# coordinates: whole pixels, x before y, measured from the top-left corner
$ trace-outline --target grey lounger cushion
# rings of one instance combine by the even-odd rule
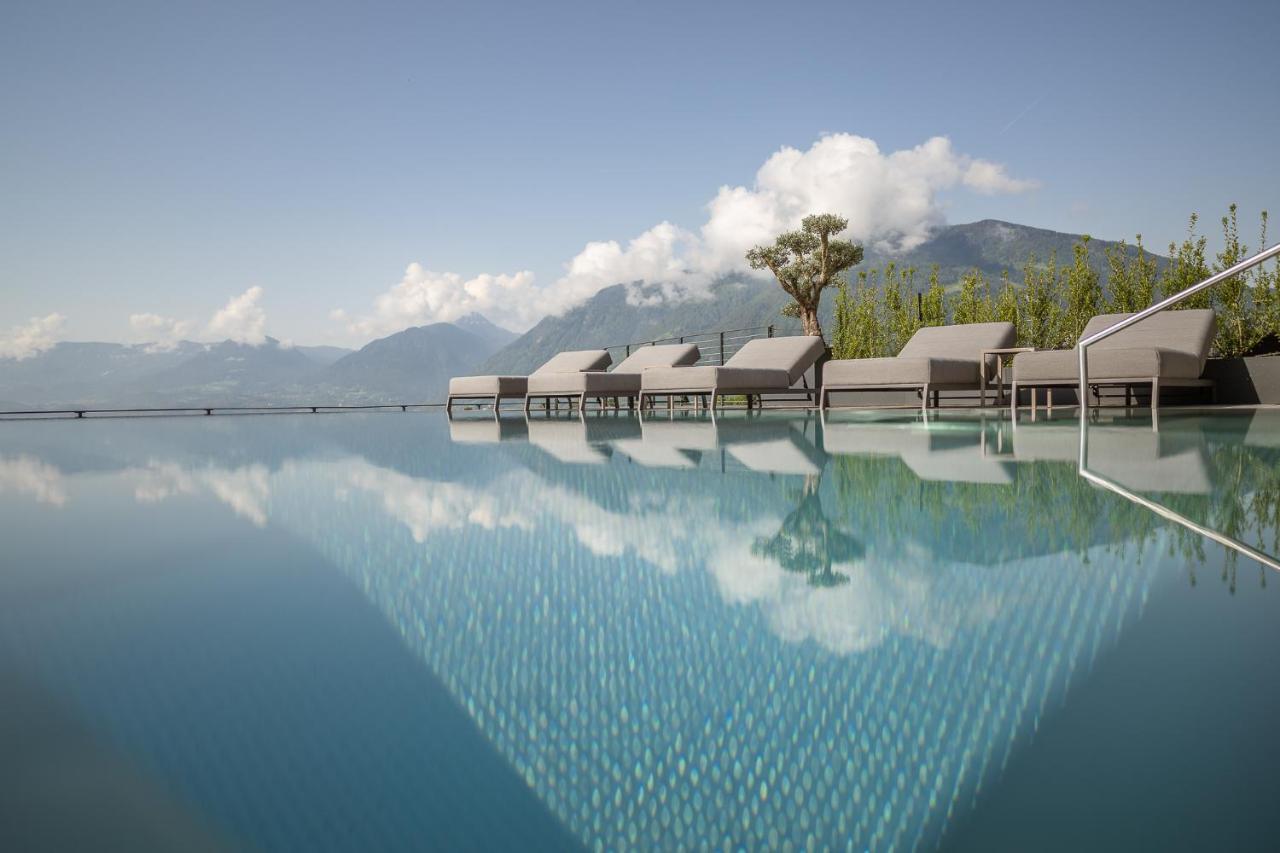
[[[1088,371],[1091,379],[1138,379],[1155,377],[1193,379],[1198,378],[1202,371],[1200,360],[1193,354],[1162,348],[1100,348],[1095,350],[1091,347],[1088,353]],[[1014,360],[1014,381],[1021,383],[1071,381],[1078,380],[1078,356],[1075,350],[1020,353]]]
[[[482,397],[505,396],[523,396],[527,390],[527,378],[522,376],[466,376],[451,378],[449,385],[449,396],[471,396]]]
[[[560,352],[534,371],[533,375],[544,373],[556,373],[590,371],[598,371],[606,369],[611,363],[612,359],[607,350],[601,349],[572,351]]]
[[[613,373],[632,373],[639,374],[651,367],[669,367],[691,365],[698,361],[700,354],[698,347],[692,344],[674,344],[641,347],[627,357],[614,369]]]
[[[1013,345],[1017,333],[1011,323],[996,322],[920,328],[904,346],[897,358],[881,358],[834,360],[824,366],[824,386],[831,387],[918,385],[929,384],[978,385],[980,381],[979,361],[983,350],[1006,348]]]
[[[466,376],[450,378],[449,395],[462,397],[525,396],[528,388],[526,377],[514,376]],[[538,368],[532,375],[544,373],[602,370],[611,363],[611,357],[605,349],[569,351],[558,354]]]
[[[642,389],[647,392],[683,391],[709,392],[715,389],[751,391],[761,391],[770,389],[785,390],[797,382],[825,351],[825,343],[820,336],[790,336],[773,338],[759,338],[749,341],[722,366],[660,368],[650,367],[642,372]]]
[[[775,388],[783,390],[791,386],[788,373],[785,369],[745,368],[725,365],[672,368],[650,368],[642,373],[642,387],[645,392],[679,391],[746,390],[758,390]]]
[[[593,371],[572,373],[534,373],[528,379],[528,394],[532,396],[544,395],[553,396],[558,394],[573,395],[583,394],[588,395],[595,394],[606,395],[639,393],[640,387],[640,375],[636,373],[628,373]]]
[[[668,367],[691,364],[697,361],[700,355],[698,348],[692,343],[642,347],[625,359],[610,373],[595,370],[578,372],[547,371],[541,368],[529,377],[528,394],[532,396],[577,395],[610,395],[637,394],[640,390],[642,371],[652,366]]]
[[[1091,378],[1100,380],[1149,378],[1196,379],[1202,375],[1216,329],[1214,314],[1210,309],[1164,311],[1089,347],[1088,366]],[[1078,356],[1074,350],[1019,353],[1013,360],[1013,380],[1018,383],[1060,382],[1078,379]],[[1132,315],[1128,314],[1106,314],[1093,317],[1082,332],[1082,339],[1103,330]]]
[[[823,379],[825,387],[853,386],[947,384],[979,384],[978,361],[934,358],[909,358],[897,357],[842,360],[833,360],[824,367]]]

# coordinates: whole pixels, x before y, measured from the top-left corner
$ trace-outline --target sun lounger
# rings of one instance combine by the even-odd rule
[[[699,348],[691,343],[641,347],[627,357],[611,372],[595,370],[564,372],[540,369],[529,377],[524,409],[529,410],[532,399],[576,398],[580,410],[588,398],[626,398],[632,402],[641,392],[641,374],[648,368],[690,365],[696,362],[700,356]]]
[[[651,367],[643,371],[641,378],[640,403],[655,397],[693,396],[706,399],[714,410],[719,396],[739,395],[750,398],[757,395],[794,393],[812,397],[817,389],[793,387],[825,352],[825,344],[821,336],[790,336],[770,338],[759,338],[749,341],[722,366]]]
[[[1163,311],[1098,342],[1088,349],[1088,382],[1096,390],[1100,386],[1124,386],[1127,400],[1135,385],[1151,386],[1151,408],[1158,408],[1161,387],[1212,387],[1212,381],[1202,377],[1216,330],[1214,312],[1208,309]],[[1021,352],[1013,358],[1012,407],[1017,409],[1017,391],[1021,388],[1031,388],[1033,409],[1035,405],[1035,388],[1074,387],[1079,383],[1078,353],[1074,350]],[[1084,328],[1081,340],[1128,318],[1130,314],[1095,315]]]
[[[920,328],[908,341],[897,357],[833,360],[824,365],[821,403],[824,408],[828,406],[831,391],[920,390],[923,407],[927,409],[931,391],[935,407],[940,390],[981,390],[995,367],[996,356],[988,353],[1013,347],[1016,334],[1013,324],[996,322]]]
[[[455,377],[450,380],[446,411],[450,413],[455,399],[474,399],[491,401],[496,411],[501,400],[514,398],[523,399],[527,395],[529,377],[488,375]],[[611,357],[605,349],[568,351],[556,355],[531,374],[535,376],[545,373],[576,373],[588,371],[603,371],[611,362]]]

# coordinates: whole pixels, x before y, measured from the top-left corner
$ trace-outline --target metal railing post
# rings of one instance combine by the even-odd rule
[[[719,334],[719,359],[722,366],[725,364],[725,334],[722,330]]]
[[[767,328],[767,337],[770,338],[774,337],[774,327],[771,323]]]

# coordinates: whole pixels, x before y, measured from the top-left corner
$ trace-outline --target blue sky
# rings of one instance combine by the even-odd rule
[[[433,300],[469,284],[475,306],[520,305],[502,319],[515,326],[598,285],[600,276],[681,265],[706,268],[708,207],[722,186],[757,190],[757,170],[785,146],[809,153],[825,134],[871,139],[884,156],[946,136],[951,148],[939,156],[958,172],[927,187],[929,214],[955,223],[990,217],[1113,239],[1142,231],[1156,248],[1179,236],[1194,209],[1214,224],[1230,201],[1239,201],[1252,246],[1257,212],[1280,197],[1275,39],[1268,31],[1270,4],[787,3],[329,4],[7,2],[0,15],[0,337],[34,317],[63,316],[48,333],[65,339],[138,340],[169,322],[196,339],[239,328],[303,343],[360,343],[398,323],[449,317]],[[996,192],[958,177],[976,160],[999,169]],[[588,252],[576,273],[565,268],[591,241],[618,241],[620,252]],[[648,233],[661,245],[651,253],[626,242]]]

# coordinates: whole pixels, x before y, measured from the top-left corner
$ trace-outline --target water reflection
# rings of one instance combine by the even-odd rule
[[[602,847],[846,841],[861,847],[932,846],[997,783],[1005,763],[1142,613],[1171,552],[1193,577],[1222,561],[1225,581],[1235,591],[1235,563],[1138,506],[1093,488],[1076,476],[1078,438],[1073,421],[974,415],[921,419],[918,413],[757,413],[714,418],[683,413],[643,417],[609,414],[455,419],[375,415],[267,423],[98,425],[60,442],[14,429],[0,435],[0,497],[62,507],[93,499],[89,484],[107,476],[131,493],[138,513],[176,500],[209,501],[255,527],[283,529],[325,556],[381,614],[537,797],[581,842]],[[1271,412],[1220,415],[1102,420],[1090,436],[1090,465],[1189,514],[1263,544],[1275,542],[1280,506],[1280,423]]]

